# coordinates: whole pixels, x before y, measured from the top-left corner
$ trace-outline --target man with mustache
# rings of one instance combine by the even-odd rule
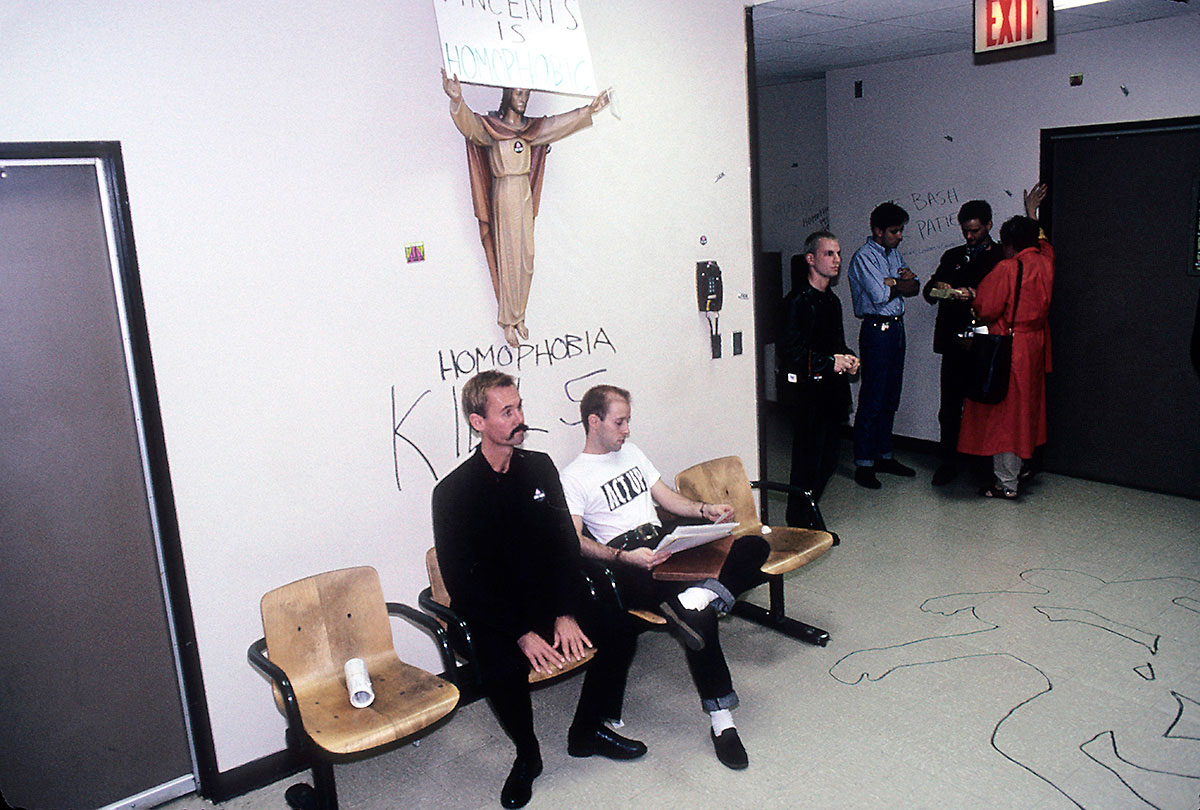
[[[462,388],[462,407],[471,426],[482,438],[476,451],[434,487],[432,502],[435,548],[452,606],[469,624],[483,688],[503,729],[515,743],[516,759],[500,795],[503,807],[522,807],[531,799],[532,782],[542,772],[542,759],[534,728],[528,681],[530,667],[542,673],[562,668],[568,659],[580,660],[586,647],[597,647],[588,668],[568,738],[568,754],[577,757],[599,755],[614,759],[634,759],[646,753],[645,744],[620,736],[602,723],[622,702],[628,669],[636,644],[636,630],[625,613],[589,598],[577,540],[555,466],[547,455],[519,448],[525,437],[522,399],[512,376],[493,370],[473,376]]]

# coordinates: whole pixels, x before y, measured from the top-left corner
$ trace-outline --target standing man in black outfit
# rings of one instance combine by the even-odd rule
[[[937,269],[923,288],[923,296],[929,303],[938,305],[934,333],[934,351],[942,356],[940,377],[941,393],[939,420],[941,431],[941,463],[931,478],[933,486],[942,486],[955,479],[958,469],[957,445],[970,370],[969,340],[958,337],[973,324],[971,303],[980,282],[1004,256],[1001,246],[991,239],[992,209],[985,200],[970,200],[960,208],[958,219],[966,244],[947,250],[942,256]]]
[[[859,372],[859,360],[845,343],[840,299],[828,288],[840,271],[841,261],[840,246],[836,237],[828,231],[818,231],[807,237],[805,244],[806,278],[799,280],[784,301],[782,334],[778,343],[780,373],[778,386],[782,402],[792,415],[794,430],[790,484],[812,492],[814,500],[819,498],[836,467],[840,426],[846,421],[851,402],[848,377]],[[788,499],[787,524],[808,528],[811,518],[807,500],[793,493]]]
[[[543,768],[534,728],[528,682],[529,667],[542,672],[562,667],[567,659],[579,660],[594,641],[597,650],[588,668],[568,739],[568,754],[577,757],[599,755],[614,759],[635,759],[647,752],[643,743],[620,736],[602,724],[604,717],[623,701],[627,672],[635,650],[636,629],[624,613],[589,599],[581,568],[580,548],[555,466],[547,455],[519,448],[525,437],[522,402],[514,378],[499,371],[484,371],[467,382],[462,391],[463,410],[472,428],[482,436],[476,452],[435,486],[432,501],[435,547],[452,605],[469,624],[485,691],[499,722],[516,746],[516,760],[500,794],[503,807],[523,807],[531,797],[532,783]]]

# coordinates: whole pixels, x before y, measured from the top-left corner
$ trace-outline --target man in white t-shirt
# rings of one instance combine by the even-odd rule
[[[704,710],[710,714],[711,736],[718,759],[729,768],[742,769],[749,763],[730,712],[739,703],[718,636],[718,616],[731,608],[737,595],[764,581],[760,570],[769,553],[769,544],[758,535],[735,540],[717,578],[694,582],[655,581],[651,571],[671,555],[667,552],[654,553],[653,549],[664,532],[654,504],[681,518],[702,519],[716,523],[732,520],[733,508],[727,504],[711,504],[689,500],[667,485],[645,455],[627,439],[629,434],[630,392],[615,386],[603,385],[590,388],[581,401],[581,414],[586,436],[584,451],[560,473],[566,501],[579,536],[583,555],[611,567],[626,608],[655,608],[664,615],[686,648],[686,658]]]

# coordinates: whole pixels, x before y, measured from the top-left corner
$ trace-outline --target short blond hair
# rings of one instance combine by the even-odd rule
[[[486,408],[488,392],[494,388],[503,387],[517,387],[516,380],[509,374],[494,370],[486,370],[469,379],[463,386],[461,397],[461,405],[464,415],[469,419],[470,414],[477,414],[486,419]]]

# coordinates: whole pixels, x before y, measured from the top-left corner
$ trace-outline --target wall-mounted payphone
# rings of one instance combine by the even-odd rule
[[[704,312],[717,312],[721,310],[723,301],[723,288],[722,273],[716,261],[697,262],[696,271],[696,279],[697,295],[699,311]]]
[[[698,307],[700,312],[708,313],[712,348],[712,355],[714,359],[721,357],[721,344],[719,330],[719,314],[714,318],[711,313],[719,313],[723,305],[723,286],[722,273],[716,261],[703,261],[696,264],[696,280]]]

